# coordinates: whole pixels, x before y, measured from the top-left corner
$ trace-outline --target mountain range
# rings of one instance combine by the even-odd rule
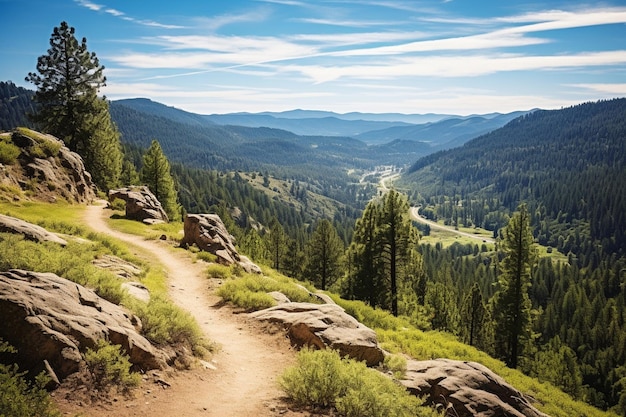
[[[342,114],[318,111],[296,110],[278,113],[238,113],[218,115],[201,115],[185,111],[146,99],[125,99],[111,102],[111,111],[113,118],[124,135],[123,140],[134,142],[141,146],[148,146],[135,136],[140,135],[154,137],[162,141],[175,140],[172,136],[158,137],[163,131],[163,124],[170,124],[170,130],[188,132],[188,136],[194,137],[195,146],[203,143],[226,151],[227,143],[238,144],[238,157],[250,157],[260,164],[266,155],[268,163],[282,165],[295,161],[300,161],[302,156],[314,158],[309,151],[314,148],[316,154],[327,153],[333,165],[340,159],[349,158],[356,166],[389,164],[409,165],[422,156],[444,149],[461,145],[471,138],[498,128],[527,112],[480,115],[466,117],[438,114],[419,115],[354,113]],[[281,147],[281,155],[268,155],[252,143],[260,142]],[[420,124],[409,123],[405,120],[428,121]],[[176,141],[180,146],[189,141],[184,138]],[[123,115],[130,112],[136,112],[130,118]],[[138,124],[132,119],[140,119],[146,122]],[[251,152],[246,152],[246,147],[252,147]],[[156,118],[151,123],[145,119]],[[173,124],[182,125],[175,129]],[[300,153],[293,155],[289,150]]]

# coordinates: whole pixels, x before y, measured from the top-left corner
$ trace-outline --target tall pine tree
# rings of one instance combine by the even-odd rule
[[[180,220],[180,206],[178,202],[176,189],[174,180],[171,174],[169,162],[164,154],[158,141],[153,140],[150,147],[143,156],[143,164],[140,175],[142,182],[148,186],[148,187],[162,205],[170,220]]]
[[[99,89],[105,85],[106,79],[103,74],[104,67],[100,65],[96,54],[88,52],[86,38],[79,43],[75,36],[75,29],[63,21],[59,27],[55,27],[50,39],[50,47],[45,55],[39,57],[37,63],[37,73],[30,72],[25,80],[33,83],[38,88],[33,99],[39,104],[38,111],[31,116],[38,128],[63,140],[70,150],[77,152],[85,161],[86,169],[92,173],[96,185],[105,191],[118,184],[122,161],[122,152],[117,129],[110,119],[107,101],[97,96]]]
[[[305,278],[310,280],[322,290],[326,290],[331,285],[339,278],[342,272],[342,264],[341,260],[344,250],[344,246],[331,222],[327,219],[322,219],[318,223],[316,228],[311,238],[307,244],[307,260],[305,268]]]
[[[529,296],[529,289],[531,285],[531,267],[534,260],[535,252],[533,237],[530,226],[530,216],[526,204],[521,204],[513,215],[503,233],[502,249],[505,256],[501,264],[502,269],[498,283],[499,289],[493,298],[494,304],[493,311],[496,329],[495,334],[495,346],[496,352],[506,363],[510,368],[517,368],[519,359],[524,343],[530,339],[531,325],[531,302]]]
[[[365,300],[373,307],[382,306],[391,310],[392,314],[398,316],[398,293],[401,279],[418,279],[420,275],[416,269],[421,269],[421,258],[416,249],[419,236],[409,217],[409,205],[406,197],[392,189],[380,200],[371,201],[366,207],[361,218],[357,221],[352,242],[348,251],[349,273],[342,292],[349,297]]]

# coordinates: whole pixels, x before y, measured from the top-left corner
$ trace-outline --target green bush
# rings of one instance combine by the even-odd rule
[[[297,285],[291,280],[285,277],[277,279],[261,275],[243,273],[242,277],[225,281],[218,291],[218,295],[230,302],[247,310],[258,310],[270,307],[276,304],[274,300],[268,293],[276,291],[282,293],[290,300],[294,302],[319,302],[316,298],[310,296],[309,291],[301,286]]]
[[[133,311],[135,312],[142,322],[142,334],[151,341],[157,345],[180,344],[191,347],[194,353],[200,356],[204,356],[207,352],[212,350],[211,346],[204,338],[202,332],[197,323],[190,314],[177,307],[167,300],[161,297],[153,296],[147,304],[138,301],[131,302]]]
[[[94,349],[87,349],[84,356],[88,368],[93,378],[95,385],[99,388],[108,388],[114,386],[126,391],[139,385],[141,381],[141,376],[137,373],[130,372],[131,365],[128,355],[122,353],[120,346],[109,344],[106,340],[100,339]]]
[[[0,416],[23,417],[29,417],[33,416],[44,417],[60,417],[61,415],[54,405],[48,393],[44,388],[48,379],[42,374],[36,377],[34,384],[28,383],[24,377],[25,373],[19,371],[18,367],[14,364],[10,365],[0,363]],[[0,354],[4,355],[16,352],[13,348],[5,342],[0,339]]]
[[[218,264],[212,264],[208,266],[206,271],[209,278],[224,279],[228,278],[232,275],[230,267],[224,265]],[[196,256],[201,257],[203,253],[208,253],[206,252],[198,252]]]
[[[17,159],[20,153],[20,149],[12,143],[4,141],[5,140],[0,140],[0,163],[8,165],[13,164]]]
[[[383,368],[387,371],[391,372],[395,379],[402,379],[406,373],[407,365],[407,359],[403,356],[396,354],[389,354],[385,356],[383,364]]]
[[[411,395],[403,388],[379,372],[368,368],[364,363],[349,359],[342,360],[337,352],[329,350],[314,350],[304,349],[298,353],[296,365],[286,370],[281,376],[279,383],[286,393],[297,405],[304,406],[334,408],[342,415],[347,417],[426,416],[436,415],[432,409],[421,407],[421,400]]]

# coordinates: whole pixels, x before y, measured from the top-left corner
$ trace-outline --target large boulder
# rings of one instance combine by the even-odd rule
[[[17,361],[21,369],[33,371],[35,374],[46,369],[47,364],[60,381],[80,369],[81,355],[87,348],[94,348],[99,339],[104,339],[121,346],[128,355],[131,363],[138,370],[162,369],[170,359],[137,332],[141,325],[138,318],[128,313],[122,308],[99,297],[91,290],[51,273],[39,273],[20,270],[11,270],[7,272],[0,272],[0,316],[3,320],[0,329],[0,338],[11,344],[18,350]]]
[[[225,265],[238,264],[247,272],[254,273],[261,273],[261,269],[246,257],[239,254],[235,246],[235,239],[227,230],[220,217],[216,214],[187,214],[184,223],[184,236],[181,242],[181,246],[187,246],[195,244],[199,249],[213,254],[217,256],[218,262]]]
[[[300,347],[307,346],[321,349],[326,348],[337,350],[342,357],[347,356],[360,361],[365,361],[368,366],[375,366],[384,360],[384,352],[378,345],[375,332],[357,321],[356,319],[349,315],[339,306],[335,304],[285,303],[277,306],[251,313],[252,317],[259,320],[282,324],[287,330],[288,336],[293,344]]]
[[[0,166],[0,184],[19,188],[28,195],[36,199],[47,201],[56,201],[58,197],[71,202],[86,203],[94,201],[96,188],[92,180],[90,173],[86,171],[82,158],[76,153],[69,150],[62,141],[50,135],[44,134],[20,127],[11,133],[2,134],[19,149],[19,153],[14,164]]]
[[[0,214],[0,232],[4,232],[23,235],[26,239],[37,242],[43,242],[45,241],[57,243],[63,246],[67,246],[67,241],[66,241],[55,234],[50,232],[44,228],[10,216]]]
[[[108,197],[111,202],[116,199],[124,200],[126,203],[125,213],[127,218],[148,223],[159,222],[168,222],[168,217],[161,204],[147,186],[133,186],[119,189],[110,190]]]
[[[427,403],[431,405],[440,404],[447,409],[446,415],[462,417],[548,417],[543,413],[537,410],[525,396],[507,383],[503,379],[481,364],[447,359],[436,359],[434,360],[420,361],[410,360],[407,364],[407,369],[404,379],[400,382],[414,395],[425,398]]]

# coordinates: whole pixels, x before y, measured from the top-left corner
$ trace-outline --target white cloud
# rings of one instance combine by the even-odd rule
[[[569,84],[566,86],[584,89],[597,93],[603,93],[622,96],[626,96],[626,83],[591,83],[587,84]]]
[[[104,12],[109,14],[115,17],[119,17],[123,20],[135,23],[142,25],[151,27],[155,27],[165,29],[181,29],[185,27],[177,25],[164,24],[151,20],[143,19],[139,19],[132,17],[128,16],[123,12],[116,9],[110,8],[106,6],[93,3],[88,0],[73,0],[78,4],[83,7],[87,8],[93,11],[100,11],[104,8]]]
[[[84,7],[94,11],[98,11],[102,9],[104,6],[93,3],[87,0],[75,0],[78,4]]]
[[[555,56],[480,55],[466,56],[440,56],[408,57],[374,65],[366,65],[362,64],[338,66],[300,65],[285,65],[276,69],[280,71],[301,73],[318,83],[334,81],[342,78],[359,79],[390,79],[400,77],[473,77],[503,72],[530,70],[544,70],[601,66],[610,65],[626,65],[626,50],[618,51],[602,52]]]

